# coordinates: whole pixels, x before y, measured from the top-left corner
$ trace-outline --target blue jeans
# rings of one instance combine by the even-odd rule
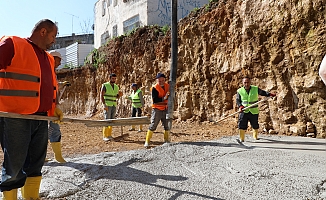
[[[15,119],[13,118],[0,118],[0,136],[2,149],[4,153],[4,161],[2,167],[2,177],[0,185],[0,191],[6,191],[24,186],[26,177],[42,176],[41,170],[43,166],[46,155],[48,136],[48,122],[41,120]]]
[[[61,140],[61,133],[59,124],[55,123],[51,121],[50,120],[48,134],[50,136],[48,136],[51,143],[56,142],[60,142]]]

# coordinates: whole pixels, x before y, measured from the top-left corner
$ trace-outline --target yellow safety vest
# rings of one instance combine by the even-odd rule
[[[134,92],[130,95],[132,102],[132,106],[136,108],[141,108],[142,106],[139,96],[139,94],[141,91],[139,88],[136,92],[132,91]]]
[[[236,91],[240,94],[241,97],[242,105],[246,107],[251,105],[257,102],[258,102],[258,87],[256,86],[251,85],[251,87],[248,95],[247,90],[243,87],[242,87]],[[254,106],[254,107],[244,110],[244,113],[252,112],[250,113],[254,114],[258,114],[259,112],[258,105]]]
[[[111,82],[107,82],[102,85],[106,88],[106,91],[104,95],[104,98],[106,106],[114,106],[116,107],[117,105],[117,101],[116,103],[118,93],[119,91],[119,87],[115,84],[114,83],[114,87],[113,89],[110,83]]]

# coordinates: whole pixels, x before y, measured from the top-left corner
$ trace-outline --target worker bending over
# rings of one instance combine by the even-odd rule
[[[164,142],[170,142],[169,132],[168,121],[166,118],[167,108],[168,97],[170,93],[169,92],[169,86],[170,85],[165,82],[166,77],[163,73],[158,73],[156,77],[157,82],[152,88],[152,98],[153,102],[152,107],[151,124],[149,125],[149,129],[146,136],[146,140],[144,145],[146,148],[149,147],[150,140],[154,131],[155,131],[159,122],[162,121],[162,123],[164,127]]]
[[[267,92],[257,87],[258,86],[251,85],[251,81],[249,77],[244,77],[242,81],[243,85],[243,87],[239,88],[237,91],[236,102],[240,112],[239,117],[238,125],[240,136],[240,141],[243,142],[245,137],[245,131],[247,130],[248,126],[248,121],[250,121],[250,123],[253,129],[253,137],[256,141],[258,138],[258,128],[259,130],[258,118],[259,110],[258,105],[254,106],[254,107],[243,110],[246,107],[258,102],[258,95],[265,96],[272,96],[272,97],[276,96],[276,94]]]

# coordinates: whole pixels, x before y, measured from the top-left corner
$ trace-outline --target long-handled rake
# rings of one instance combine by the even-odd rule
[[[244,108],[244,109],[241,110],[243,111],[238,111],[223,118],[213,122],[216,124],[218,124],[218,122],[220,122],[239,113],[250,108],[257,106],[259,103],[269,100],[271,97],[267,97],[249,106]]]

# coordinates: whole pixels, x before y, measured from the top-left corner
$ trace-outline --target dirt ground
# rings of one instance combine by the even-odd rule
[[[113,127],[112,135],[114,139],[113,141],[106,142],[102,140],[102,127],[87,127],[86,125],[79,123],[61,123],[60,127],[62,135],[61,141],[62,145],[62,154],[64,158],[72,158],[88,154],[95,154],[103,152],[114,152],[140,149],[144,148],[144,144],[148,125],[143,125],[143,132],[137,132],[139,126],[136,126],[136,131],[129,131],[130,126],[117,127]],[[173,121],[171,133],[171,142],[183,142],[202,141],[206,141],[219,138],[223,136],[237,135],[236,124],[236,118],[231,118],[216,124],[209,122],[195,122],[190,120],[181,122]],[[163,143],[163,128],[159,125],[156,131],[155,131],[151,140],[150,148],[164,144]],[[47,153],[47,159],[53,159],[54,155],[49,142]],[[64,117],[84,119],[84,116],[64,116]],[[102,120],[102,118],[98,116],[94,116],[88,120]],[[0,155],[0,162],[3,162],[3,152]]]
[[[114,141],[106,142],[102,140],[102,127],[88,127],[83,124],[75,123],[64,123],[60,125],[62,136],[61,142],[62,144],[62,153],[64,158],[78,157],[79,155],[94,154],[105,152],[114,152],[140,149],[144,148],[144,144],[148,125],[143,125],[143,132],[138,132],[138,126],[136,126],[136,131],[129,131],[130,126],[118,127],[113,127],[112,136],[114,137]],[[223,136],[228,136],[237,134],[236,125],[236,118],[231,118],[222,122],[217,125],[212,122],[193,122],[192,120],[181,122],[174,121],[172,125],[171,136],[171,142],[177,142],[206,141],[219,138]],[[151,140],[150,148],[163,144],[163,128],[159,125],[156,131],[155,131]],[[49,144],[47,154],[47,158],[53,158],[53,153]],[[93,117],[92,120],[100,120],[100,117]],[[78,116],[70,116],[68,117],[78,118]]]

